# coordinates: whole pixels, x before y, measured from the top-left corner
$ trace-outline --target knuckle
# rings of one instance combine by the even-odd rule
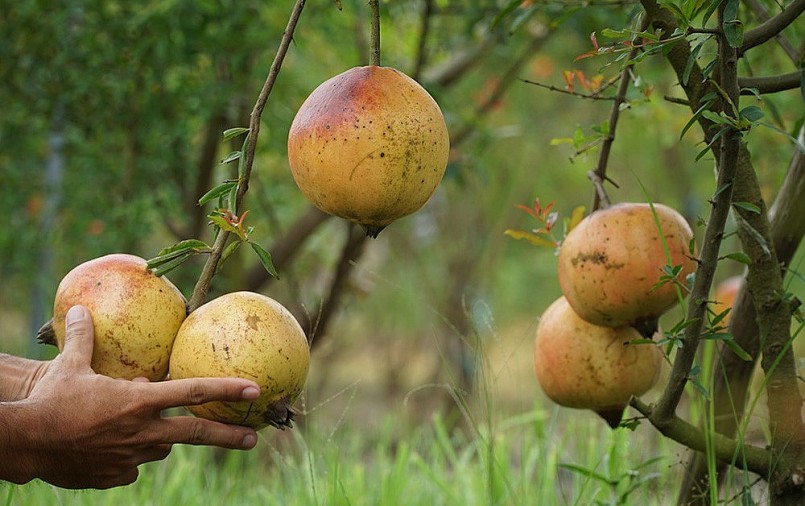
[[[194,419],[191,428],[191,435],[190,440],[192,444],[203,444],[208,442],[210,438],[210,433],[209,429],[207,425],[203,420],[199,419]]]
[[[201,404],[207,401],[207,394],[206,390],[202,384],[198,382],[193,382],[189,385],[188,394],[188,398],[189,404],[194,405]]]

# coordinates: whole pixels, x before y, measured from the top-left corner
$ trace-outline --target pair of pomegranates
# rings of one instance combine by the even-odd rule
[[[677,288],[697,268],[692,253],[692,230],[682,216],[670,207],[661,204],[621,203],[592,213],[571,230],[561,244],[558,257],[558,277],[563,296],[550,305],[540,320],[535,341],[535,367],[538,380],[545,394],[558,404],[568,407],[590,409],[602,415],[612,427],[617,426],[630,397],[644,394],[656,383],[662,361],[661,350],[649,341],[658,330],[657,319],[678,301]]]
[[[223,295],[204,304],[188,316],[184,296],[165,276],[157,277],[147,266],[146,260],[129,254],[111,254],[82,263],[70,271],[59,284],[55,298],[53,319],[39,331],[39,340],[63,348],[65,337],[65,316],[70,307],[81,303],[92,313],[95,338],[91,367],[96,373],[123,379],[146,378],[151,381],[161,381],[169,374],[171,379],[195,377],[241,377],[253,380],[261,387],[261,396],[253,401],[208,403],[187,408],[195,415],[223,422],[250,426],[257,429],[270,425],[280,428],[291,425],[292,413],[291,405],[303,389],[309,366],[309,346],[301,327],[289,311],[271,298],[253,292],[236,292]]]

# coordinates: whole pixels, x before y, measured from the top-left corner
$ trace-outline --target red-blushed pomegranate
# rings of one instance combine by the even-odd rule
[[[539,321],[534,344],[534,362],[537,379],[544,393],[557,404],[565,407],[591,410],[599,414],[613,427],[619,424],[623,411],[632,396],[638,396],[649,390],[657,380],[662,361],[662,354],[655,344],[626,344],[643,338],[637,330],[628,326],[613,328],[597,326],[585,321],[577,315],[564,297],[560,297],[547,308]]]
[[[318,208],[328,213],[361,224],[369,235],[374,237],[385,227],[395,220],[418,210],[428,201],[444,175],[449,155],[449,136],[442,112],[433,98],[417,82],[398,70],[389,67],[365,66],[350,69],[324,82],[312,92],[299,109],[290,128],[288,143],[289,162],[294,179],[305,196]]]
[[[674,305],[678,299],[674,283],[668,282],[661,286],[656,286],[664,274],[662,269],[668,264],[663,243],[667,246],[672,266],[682,265],[676,278],[684,284],[687,276],[696,270],[696,262],[691,257],[689,250],[693,235],[690,227],[681,215],[670,207],[660,204],[653,204],[662,232],[661,234],[649,203],[621,203],[592,213],[568,233],[561,246],[558,258],[558,277],[563,294],[579,316],[593,324],[611,327],[634,325],[646,320],[656,319]]]
[[[280,429],[291,426],[294,413],[292,405],[302,391],[307,377],[310,354],[306,336],[294,316],[278,302],[266,296],[251,292],[236,292],[223,295],[206,303],[190,314],[179,330],[170,360],[170,379],[198,377],[240,377],[255,381],[261,387],[261,395],[257,400],[236,402],[212,402],[187,408],[196,416],[227,423],[249,426],[258,429],[271,425]]]
[[[53,320],[40,331],[40,338],[47,343],[50,330],[60,351],[64,346],[66,312],[74,305],[84,305],[92,314],[95,338],[91,367],[97,373],[112,377],[129,379],[144,377],[152,381],[162,380],[166,376],[173,341],[186,315],[186,300],[178,289],[164,276],[158,277],[146,267],[146,259],[126,254],[111,254],[82,263],[70,271],[60,282],[55,296]]]

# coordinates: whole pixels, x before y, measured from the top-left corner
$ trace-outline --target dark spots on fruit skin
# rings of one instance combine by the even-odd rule
[[[607,253],[603,251],[594,251],[589,253],[583,252],[580,253],[571,259],[572,267],[578,267],[582,264],[589,262],[595,265],[601,265],[607,269],[620,269],[626,266],[624,263],[616,263],[610,262]]]

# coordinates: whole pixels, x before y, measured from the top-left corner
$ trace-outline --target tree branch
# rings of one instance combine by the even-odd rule
[[[244,155],[244,171],[239,176],[235,202],[233,212],[237,211],[248,188],[260,127],[261,116],[282,64],[293,37],[294,30],[305,4],[305,0],[297,0],[294,6],[276,54],[266,79],[251,114],[249,127],[248,140]],[[220,229],[204,267],[196,284],[188,306],[189,311],[193,311],[203,304],[210,287],[211,282],[228,239],[229,233]]]
[[[740,56],[748,50],[762,44],[778,35],[785,28],[799,17],[805,10],[805,0],[793,0],[789,5],[778,14],[764,22],[755,28],[747,31],[744,34],[743,44],[737,54]]]
[[[656,415],[656,406],[647,405],[637,398],[631,398],[630,405],[649,420],[663,435],[687,447],[700,452],[706,452],[706,444],[705,433],[697,427],[674,415],[669,417]],[[722,462],[730,464],[737,459],[744,462],[748,470],[768,480],[771,474],[771,467],[769,463],[772,458],[771,452],[764,448],[742,444],[731,438],[718,433],[712,433],[708,435],[712,441],[715,457]]]
[[[423,10],[420,22],[420,30],[415,63],[411,75],[413,79],[418,81],[425,64],[427,55],[426,48],[426,44],[432,18],[434,4],[434,0],[424,0]]]
[[[772,76],[754,77],[739,77],[738,82],[741,89],[741,94],[746,95],[753,95],[751,89],[755,89],[761,94],[775,93],[777,92],[800,88],[803,70],[801,69],[790,73]]]
[[[797,63],[800,61],[800,57],[799,53],[788,40],[784,37],[782,33],[778,33],[775,38],[778,43],[790,58],[792,62]],[[761,22],[765,22],[769,20],[770,16],[765,6],[758,0],[745,0],[745,2],[759,19]]]

